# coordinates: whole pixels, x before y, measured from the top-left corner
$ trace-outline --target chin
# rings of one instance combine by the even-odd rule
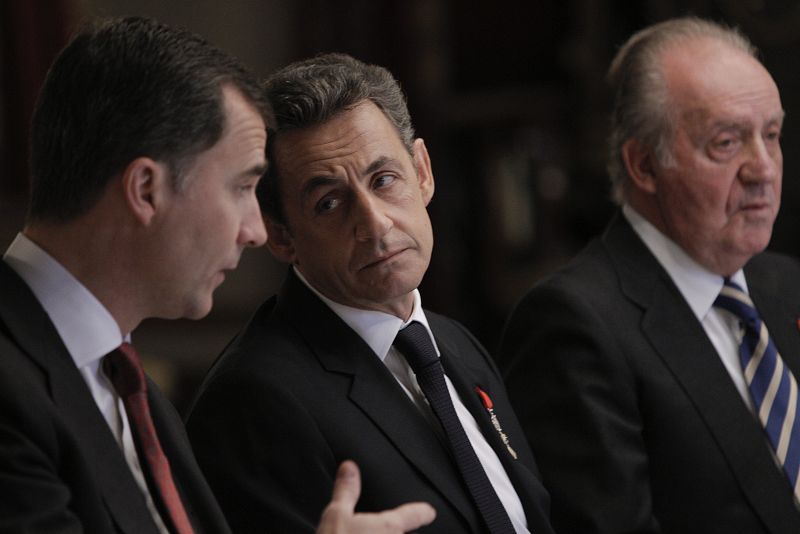
[[[195,320],[201,319],[208,315],[212,308],[213,302],[210,298],[200,302],[195,302],[189,307],[188,307],[183,315],[183,318]]]
[[[416,284],[409,282],[397,283],[385,286],[385,287],[380,293],[373,296],[373,300],[377,302],[391,302],[401,300],[406,298],[418,287],[418,283]]]
[[[747,243],[747,248],[754,254],[762,252],[768,245],[771,239],[772,231],[771,233],[771,225],[769,228],[756,233],[748,237],[744,242]]]

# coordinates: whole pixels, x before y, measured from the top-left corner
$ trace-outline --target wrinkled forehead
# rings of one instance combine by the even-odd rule
[[[363,173],[368,171],[378,160],[397,159],[410,159],[398,133],[379,108],[368,100],[354,107],[343,111],[323,123],[281,133],[275,143],[272,153],[282,181],[289,179],[301,181],[315,175],[331,175],[343,172]]]

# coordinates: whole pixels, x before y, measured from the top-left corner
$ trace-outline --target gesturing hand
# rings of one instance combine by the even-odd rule
[[[428,504],[420,502],[405,504],[393,509],[377,513],[355,513],[354,509],[360,495],[361,487],[360,473],[355,463],[351,461],[345,461],[339,467],[334,486],[332,500],[323,512],[316,534],[401,534],[431,523],[436,515],[434,508]]]

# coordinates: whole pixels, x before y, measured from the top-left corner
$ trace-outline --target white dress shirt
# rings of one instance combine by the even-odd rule
[[[392,344],[398,332],[413,321],[417,321],[425,327],[438,354],[440,353],[421,305],[421,297],[418,290],[413,291],[414,302],[411,316],[405,321],[393,315],[378,311],[358,309],[335,302],[319,293],[295,267],[297,277],[339,317],[360,336],[392,373],[406,393],[425,417],[432,423],[432,428],[440,428],[440,424],[431,410],[425,397],[418,384],[414,373],[402,355]],[[498,457],[481,432],[474,418],[462,402],[450,379],[445,374],[445,381],[458,417],[476,454],[518,534],[528,534],[527,522],[520,499]]]
[[[123,336],[116,321],[96,297],[59,263],[21,232],[16,237],[2,258],[27,284],[47,313],[88,387],[98,407],[123,452],[126,461],[138,485],[144,494],[147,505],[160,531],[164,534],[169,534],[152,500],[136,451],[124,406],[110,381],[101,368],[102,358],[128,339],[129,335]]]
[[[671,278],[701,324],[744,402],[752,412],[753,408],[752,402],[739,359],[739,348],[743,335],[737,318],[730,312],[712,306],[724,284],[723,277],[707,270],[691,258],[686,252],[627,204],[623,208],[623,213],[635,231]],[[730,278],[747,293],[747,287],[744,272],[740,269]]]

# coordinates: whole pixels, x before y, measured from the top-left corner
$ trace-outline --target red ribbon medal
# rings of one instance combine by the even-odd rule
[[[490,417],[491,422],[511,455],[516,460],[518,457],[514,449],[510,445],[507,435],[503,431],[498,419],[493,409],[493,403],[488,395],[480,388],[476,386],[475,390],[479,396]]]

